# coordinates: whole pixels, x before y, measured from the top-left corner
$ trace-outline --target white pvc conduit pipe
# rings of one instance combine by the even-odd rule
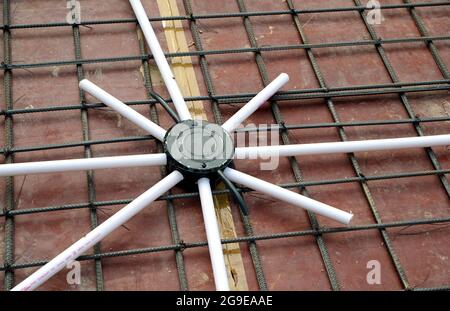
[[[90,248],[96,244],[113,231],[122,225],[151,203],[173,187],[183,179],[182,174],[177,171],[174,171],[130,203],[78,241],[57,256],[30,276],[22,282],[12,289],[12,291],[30,291],[35,289],[65,267],[69,263],[77,258]]]
[[[233,182],[240,184],[285,202],[332,219],[344,224],[348,225],[353,217],[353,214],[340,210],[328,205],[312,199],[270,183],[227,167],[224,171],[225,176]]]
[[[83,79],[79,84],[80,88],[89,93],[124,117],[137,125],[159,140],[163,142],[166,132],[166,131],[158,125],[142,115],[102,89],[93,83],[86,79]]]
[[[261,157],[265,158],[269,157],[286,156],[296,156],[321,154],[344,153],[389,150],[426,147],[450,145],[450,135],[437,135],[435,136],[412,137],[402,138],[386,139],[357,141],[337,142],[319,143],[273,146],[244,147],[235,149],[235,159],[241,159]]]
[[[236,129],[252,114],[269,99],[280,89],[289,81],[289,77],[286,73],[282,73],[274,80],[261,91],[252,99],[246,104],[235,114],[222,125],[223,128],[230,133],[231,133]]]
[[[213,271],[216,290],[221,291],[230,291],[223,252],[221,241],[219,228],[215,212],[210,182],[208,178],[200,178],[198,182],[199,191],[204,221],[208,244],[208,247]]]
[[[191,115],[189,111],[170,67],[152,27],[149,21],[149,19],[144,9],[140,0],[129,0],[146,39],[149,47],[167,88],[178,114],[179,118],[182,120],[187,120],[191,119]]]
[[[38,162],[18,163],[0,165],[0,176],[12,176],[51,173],[60,172],[90,170],[117,168],[132,167],[153,166],[166,165],[167,161],[167,158],[165,154],[146,154],[144,155],[137,155],[93,158],[49,161]]]

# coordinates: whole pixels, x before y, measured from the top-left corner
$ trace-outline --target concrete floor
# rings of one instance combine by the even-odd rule
[[[323,235],[342,290],[400,290],[402,285],[378,230]],[[257,242],[267,282],[270,290],[330,290],[330,285],[314,236],[306,236]],[[430,287],[450,284],[450,226],[443,224],[387,229],[411,287]],[[383,222],[450,216],[450,202],[437,175],[367,182]],[[51,258],[90,229],[89,212],[85,209],[15,216],[15,256],[18,263]],[[168,251],[141,255],[102,259],[106,290],[179,290],[174,252]],[[75,65],[14,71],[13,82],[14,109],[79,103]],[[325,82],[331,87],[392,82],[374,46],[314,49]],[[85,172],[14,177],[17,210],[84,202],[89,199]],[[14,145],[19,147],[82,141],[82,130],[79,110],[51,113],[21,114],[14,117]],[[157,202],[101,242],[103,252],[172,244],[165,202]],[[30,63],[54,60],[72,60],[75,56],[71,27],[13,30],[12,49],[13,61]],[[253,53],[206,56],[217,94],[256,92],[263,87]],[[83,58],[99,58],[138,55],[139,48],[135,24],[118,24],[81,27],[81,46]],[[255,235],[311,229],[307,214],[300,209],[280,203],[260,194],[253,193],[245,196],[250,208]],[[308,14],[299,17],[311,43],[362,40],[371,39],[357,11],[326,14]],[[87,77],[123,101],[147,99],[138,61],[83,65]],[[160,179],[160,168],[104,170],[95,172],[96,201],[134,198]],[[397,94],[376,96],[339,98],[334,103],[341,121],[385,120],[409,118]],[[424,43],[385,46],[387,55],[402,82],[437,80],[444,79]],[[424,150],[415,150],[357,153],[356,158],[366,176],[434,169]],[[361,187],[357,182],[312,187],[308,189],[313,198],[354,213],[354,226],[375,223]],[[284,90],[315,88],[319,86],[304,50],[262,52],[270,77],[274,78],[281,72],[287,72],[292,78]],[[242,17],[199,21],[204,50],[250,47]],[[356,176],[348,156],[343,154],[297,158],[306,182]],[[259,45],[301,44],[290,16],[250,17]],[[38,1],[13,0],[12,5],[12,24],[63,21],[67,12],[63,2],[54,0]],[[279,105],[286,124],[334,122],[324,99],[282,101]],[[102,139],[141,135],[146,133],[107,110],[89,110],[90,139]],[[194,248],[183,251],[190,290],[213,290],[214,286],[207,248]],[[206,240],[198,200],[175,200],[174,204],[181,237],[186,243]],[[420,37],[407,9],[383,11],[384,21],[375,28],[381,38]],[[419,117],[449,116],[450,111],[449,92],[408,93],[411,106]],[[128,1],[115,0],[81,1],[82,19],[93,20],[133,17]],[[417,135],[412,125],[345,127],[349,140],[375,139]],[[450,6],[417,9],[432,37],[450,33]],[[82,264],[82,284],[68,287],[64,270],[42,286],[43,290],[95,290],[94,263],[85,260]],[[294,182],[294,178],[288,160],[283,158],[277,171],[260,171],[256,161],[235,162],[238,169],[274,183]],[[94,157],[156,152],[154,142],[135,142],[93,146]],[[14,162],[78,158],[84,157],[83,147],[16,154]],[[291,130],[288,135],[293,143],[340,141],[336,128]],[[234,1],[194,0],[193,13],[232,12],[240,11]],[[354,6],[353,0],[326,1],[300,0],[294,2],[298,8]],[[240,243],[249,288],[254,291],[258,288],[247,245]],[[286,10],[286,2],[246,0],[247,10]],[[368,285],[366,262],[378,259],[382,269],[382,285]],[[256,124],[274,122],[269,106],[265,105],[247,121]],[[450,122],[424,123],[426,135],[450,133]],[[433,148],[444,169],[450,168],[450,154],[445,147]],[[444,41],[436,44],[446,65],[450,67],[450,42]],[[201,93],[207,94],[197,57],[192,57]],[[239,105],[221,105],[224,120],[239,109]],[[244,234],[237,208],[232,206],[238,237]],[[99,210],[99,218],[102,222],[122,206]],[[16,283],[20,281],[36,269],[16,269]],[[145,1],[147,11],[153,16],[158,15],[157,3]],[[154,22],[154,27],[164,47],[165,41],[160,22]],[[162,126],[168,128],[172,120],[161,110],[160,119]],[[335,227],[337,223],[318,216],[320,225]],[[5,202],[4,179],[0,179],[0,202]],[[155,80],[155,90],[167,96],[161,81]],[[0,144],[4,144],[4,121],[0,118]],[[3,251],[4,228],[2,219],[0,227],[0,247]],[[183,22],[189,43],[192,39],[187,22]],[[133,106],[148,116],[148,106]],[[209,102],[205,100],[209,119],[213,120]],[[399,0],[387,0],[381,4],[403,3]],[[180,12],[185,15],[182,1],[178,1]],[[90,95],[87,102],[97,102]]]

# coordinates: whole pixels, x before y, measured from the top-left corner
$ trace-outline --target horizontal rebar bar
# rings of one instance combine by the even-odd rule
[[[371,224],[361,225],[346,227],[321,227],[315,230],[313,229],[279,233],[238,237],[231,239],[222,239],[222,244],[238,243],[252,241],[277,239],[328,234],[348,232],[368,230],[382,229],[401,227],[406,227],[420,225],[427,225],[445,223],[450,222],[450,216],[443,218],[436,218],[424,220],[411,220]],[[127,256],[144,254],[165,251],[182,250],[190,248],[201,247],[207,246],[207,241],[201,241],[197,242],[185,242],[175,245],[168,245],[153,247],[107,252],[80,256],[77,260],[82,261],[99,259],[100,258],[106,258]],[[11,270],[15,270],[43,266],[49,261],[42,260],[24,263],[15,263],[9,267],[1,266],[0,271]]]
[[[373,181],[400,178],[405,178],[436,175],[445,175],[450,174],[450,169],[444,169],[440,170],[435,170],[412,172],[366,176],[359,176],[335,179],[328,180],[310,181],[297,182],[280,184],[277,185],[286,189],[328,185],[359,182],[364,181]],[[130,203],[133,199],[121,199],[123,200],[100,201],[89,203],[83,203],[28,209],[22,209],[5,212],[0,213],[0,217],[4,217],[7,215],[11,215],[15,216],[22,215],[55,211],[85,208],[96,207],[101,207],[117,205],[122,205]],[[156,201],[185,199],[198,197],[198,192],[185,192],[187,193],[165,195],[160,197]],[[231,192],[227,189],[222,190],[214,190],[213,195],[227,194]],[[237,187],[238,192],[253,192],[253,190],[246,188],[241,188]]]
[[[294,14],[304,14],[327,13],[362,11],[371,10],[372,8],[365,6],[354,6],[350,7],[322,8],[313,8],[289,10],[263,11],[247,12],[220,13],[200,14],[173,16],[150,16],[149,21],[165,21],[182,20],[205,19],[230,18],[266,16]],[[380,5],[379,9],[383,10],[409,8],[445,6],[450,4],[448,1],[441,1],[439,2],[426,2]],[[72,24],[60,22],[50,22],[48,23],[20,24],[6,25],[0,25],[0,29],[16,29],[39,28],[64,27],[72,27]],[[125,19],[91,20],[81,21],[78,25],[83,26],[87,26],[111,24],[117,24],[136,23],[138,19],[132,18],[127,18]]]
[[[372,96],[392,94],[421,92],[444,91],[450,89],[450,81],[445,80],[430,83],[426,81],[422,83],[404,83],[399,86],[393,84],[390,88],[382,83],[378,89],[377,85],[367,86],[362,86],[335,88],[322,88],[282,91],[277,93],[272,99],[280,101],[307,99],[318,99],[338,97]],[[36,108],[0,110],[0,115],[11,115],[35,113],[65,111],[69,110],[92,109],[106,108],[103,103],[91,103],[93,104],[77,105],[78,104],[68,105],[51,106]],[[184,97],[187,102],[206,100],[214,100],[219,104],[242,104],[254,97],[258,93],[238,93],[234,94],[223,94],[204,96],[196,96]],[[123,103],[130,106],[135,106],[153,104],[158,104],[157,100],[153,99],[149,100],[128,101]],[[413,85],[408,87],[402,85]],[[171,102],[168,98],[166,101]]]
[[[251,53],[272,52],[306,49],[350,47],[363,46],[379,46],[383,44],[418,43],[426,43],[432,41],[439,41],[450,40],[450,35],[443,35],[439,36],[417,37],[387,39],[367,40],[347,41],[307,44],[277,45],[228,49],[194,51],[170,53],[163,53],[168,58],[191,56],[222,55],[228,54]],[[0,63],[0,69],[7,70],[27,69],[47,67],[62,66],[102,63],[125,61],[141,61],[147,59],[154,59],[150,53],[145,55],[141,55],[103,58],[85,59],[41,62],[37,63],[26,63],[20,64],[14,63],[10,64]]]

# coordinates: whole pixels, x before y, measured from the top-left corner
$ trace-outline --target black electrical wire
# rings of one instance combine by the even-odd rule
[[[242,213],[247,216],[248,214],[248,207],[239,191],[237,189],[231,181],[225,176],[221,170],[220,171],[219,169],[218,174],[220,178],[224,183],[225,185],[230,191],[236,203],[238,204],[240,208]]]
[[[180,120],[177,114],[161,96],[153,91],[148,90],[150,96],[160,103],[161,105],[168,113],[177,124],[178,122],[179,124]]]

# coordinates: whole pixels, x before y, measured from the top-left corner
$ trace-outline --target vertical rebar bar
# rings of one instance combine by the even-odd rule
[[[7,214],[15,208],[14,195],[14,177],[6,177],[6,199],[5,210],[6,214],[5,219],[5,256],[4,260],[6,268],[5,273],[4,286],[5,290],[10,290],[14,285],[14,271],[8,268],[10,266],[14,263],[14,219],[12,215]],[[13,110],[13,102],[12,85],[13,81],[12,71],[7,67],[12,63],[11,40],[11,30],[7,27],[3,27],[3,35],[4,65],[6,66],[4,70],[4,92],[5,110]],[[13,116],[5,112],[5,150],[7,151],[4,155],[6,164],[9,164],[13,162],[13,153],[10,153],[14,143],[13,136]],[[11,22],[10,5],[10,0],[3,0],[3,22],[5,26],[9,26]]]
[[[87,171],[86,173],[87,183],[90,218],[91,229],[98,227],[98,220],[97,207],[93,204],[96,200],[96,195],[94,177],[94,171]],[[77,23],[73,23],[72,30],[75,52],[75,57],[77,60],[82,59],[81,44],[80,27]],[[96,279],[96,290],[100,291],[104,290],[104,284],[102,264],[101,259],[95,259],[94,264]],[[82,135],[83,141],[90,141],[88,109],[84,108],[81,111]],[[84,71],[81,63],[76,66],[78,83],[84,79]],[[93,156],[91,145],[84,145],[84,154],[85,158],[92,158]],[[85,92],[79,88],[80,105],[85,106],[86,102]],[[101,252],[101,242],[93,246],[94,254],[97,254]]]
[[[172,239],[172,243],[177,245],[181,243],[180,233],[179,232],[176,217],[175,207],[172,200],[168,199],[167,201],[167,211],[171,234]],[[183,291],[188,291],[189,289],[188,283],[186,275],[183,251],[182,249],[176,249],[174,250],[180,288]],[[142,62],[144,82],[148,98],[152,98],[151,92],[153,92],[153,89],[149,64],[149,61],[145,59]],[[150,105],[150,118],[154,123],[159,124],[159,119],[155,103]],[[139,46],[141,55],[147,52],[143,33],[139,37]],[[163,144],[156,140],[157,148],[157,152],[163,152]],[[165,167],[161,167],[161,176],[164,177],[167,175],[167,171]],[[172,193],[170,190],[168,194]]]

